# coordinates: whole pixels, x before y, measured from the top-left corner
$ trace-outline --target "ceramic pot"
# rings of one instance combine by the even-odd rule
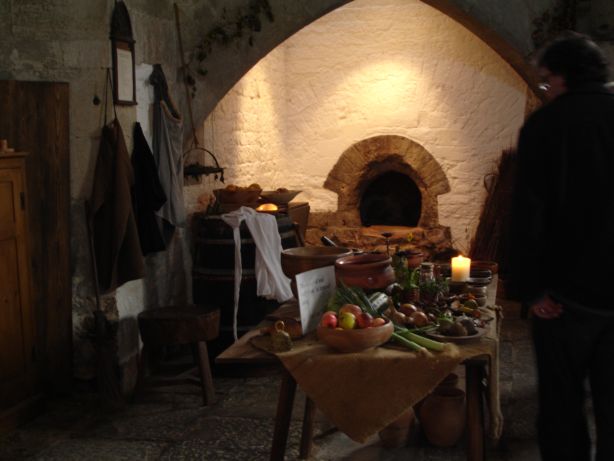
[[[453,388],[457,388],[458,384],[459,376],[455,373],[450,373],[436,386],[436,390],[443,388],[446,389]],[[424,402],[428,399],[429,395],[428,395],[420,401],[414,405],[414,409],[416,414],[420,414],[420,409]]]
[[[383,289],[387,287],[395,281],[395,274],[391,264],[391,258],[383,254],[373,253],[343,257],[338,259],[335,263],[335,270],[337,279],[348,286],[366,289]]]
[[[456,445],[462,436],[465,426],[465,392],[455,387],[437,387],[423,402],[419,411],[419,419],[425,435],[427,439],[432,445],[440,447],[450,447]]]
[[[458,384],[459,376],[455,373],[451,373],[445,377],[438,385],[437,387],[438,389],[445,388],[456,388]]]
[[[420,267],[421,263],[423,262],[425,257],[423,253],[419,250],[408,250],[406,255],[407,263],[407,267],[410,269],[414,269]]]
[[[411,428],[413,425],[415,418],[413,409],[411,407],[406,411],[396,420],[387,426],[378,433],[383,447],[388,448],[399,448],[407,445],[408,440]]]

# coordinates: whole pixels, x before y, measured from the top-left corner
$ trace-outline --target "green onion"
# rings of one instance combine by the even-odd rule
[[[437,341],[431,339],[417,334],[409,330],[404,331],[406,332],[398,332],[399,335],[426,348],[434,351],[441,352],[444,348],[444,343]]]
[[[398,333],[393,333],[392,335],[392,339],[396,342],[414,351],[419,352],[426,351],[426,348],[420,345],[415,342],[408,339],[402,336]]]

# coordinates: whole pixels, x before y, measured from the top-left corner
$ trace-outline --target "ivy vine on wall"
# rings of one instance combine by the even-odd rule
[[[263,17],[270,22],[274,22],[274,16],[268,0],[250,0],[247,6],[230,13],[224,7],[220,19],[206,34],[196,47],[191,56],[187,66],[186,80],[191,90],[191,95],[194,99],[196,92],[196,81],[193,72],[202,77],[206,76],[208,72],[205,62],[217,46],[226,46],[247,36],[247,44],[252,47],[254,43],[254,34],[262,29]]]

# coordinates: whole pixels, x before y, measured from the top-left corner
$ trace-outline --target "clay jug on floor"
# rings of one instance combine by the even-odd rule
[[[458,382],[459,378],[457,374],[455,373],[451,373],[445,377],[438,385],[437,388],[454,388],[458,387]]]
[[[414,421],[414,412],[411,407],[406,411],[396,420],[387,426],[378,433],[382,443],[385,448],[397,448],[405,446],[407,444],[411,428]]]
[[[458,385],[459,376],[455,373],[451,373],[445,377],[436,387],[436,389],[442,388],[456,388]],[[414,405],[414,411],[416,415],[420,415],[420,409],[422,405],[426,400],[430,394],[421,400]]]
[[[441,447],[447,447],[454,446],[460,439],[463,433],[465,425],[465,395],[464,391],[455,387],[437,387],[428,397],[424,399],[419,411],[419,419],[425,435],[428,441],[433,445]]]

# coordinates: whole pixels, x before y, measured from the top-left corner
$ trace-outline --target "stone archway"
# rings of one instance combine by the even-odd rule
[[[346,4],[351,0],[315,0],[311,2],[288,2],[284,0],[269,0],[273,12],[285,11],[284,20],[265,24],[254,42],[247,44],[251,37],[248,33],[232,46],[219,47],[207,58],[208,70],[206,77],[198,76],[198,85],[205,84],[205,78],[207,91],[198,91],[193,101],[195,126],[200,126],[222,98],[250,68],[277,46],[301,29],[329,12]],[[495,0],[488,2],[476,2],[472,0],[421,0],[464,26],[479,37],[499,54],[527,83],[531,89],[530,98],[537,98],[536,83],[535,78],[525,58],[532,51],[531,28],[513,27],[518,24],[530,24],[549,8],[555,4],[555,0],[550,0],[542,5],[543,10],[527,7],[531,2],[524,0],[521,5],[503,0]],[[190,26],[195,39],[191,44],[195,46],[202,31],[214,26],[216,22],[222,14],[222,10],[212,14],[211,8],[201,9],[196,8],[193,12],[194,21]],[[237,7],[247,7],[248,0],[237,2]],[[191,133],[186,129],[185,140],[191,140]]]
[[[328,175],[324,184],[325,188],[338,194],[338,210],[348,225],[360,226],[359,206],[360,200],[366,186],[375,178],[388,171],[395,171],[407,175],[419,188],[422,198],[422,210],[418,225],[422,227],[438,226],[437,196],[450,191],[450,186],[446,176],[438,162],[423,146],[405,137],[393,135],[382,135],[363,140],[353,145],[343,153]]]

